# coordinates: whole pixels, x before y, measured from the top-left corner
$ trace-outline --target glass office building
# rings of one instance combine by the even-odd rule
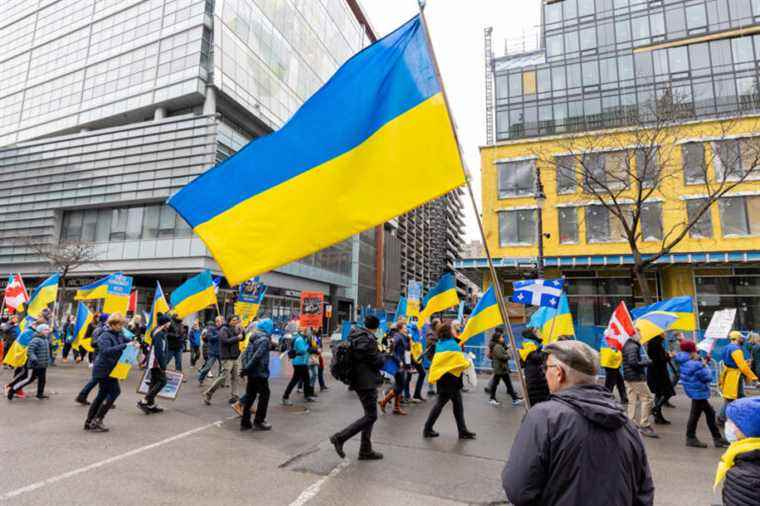
[[[51,269],[27,244],[30,239],[41,242],[82,241],[95,243],[99,260],[78,270],[71,288],[103,272],[123,271],[136,276],[142,309],[148,305],[154,279],[160,279],[167,293],[189,275],[205,268],[220,271],[203,244],[163,201],[174,192],[214,164],[230,156],[250,140],[278,128],[349,57],[375,37],[358,3],[351,0],[11,0],[3,3],[4,16],[0,23],[0,137],[0,179],[5,189],[4,205],[0,209],[0,270],[37,278]],[[348,317],[357,291],[359,238],[353,238],[265,275],[273,314],[292,309],[301,290],[323,290],[338,316]]]

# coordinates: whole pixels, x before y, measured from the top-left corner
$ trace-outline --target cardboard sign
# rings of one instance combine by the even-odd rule
[[[301,300],[299,324],[303,328],[310,328],[321,329],[323,317],[323,306],[324,294],[321,292],[301,292]]]
[[[165,373],[167,379],[167,383],[157,396],[165,399],[174,400],[177,398],[183,379],[183,374],[178,372],[166,370]],[[143,374],[136,393],[143,395],[147,395],[150,383],[150,370],[146,369]]]
[[[704,339],[727,339],[729,332],[733,329],[737,308],[730,308],[721,310],[715,311],[707,328],[704,334]]]

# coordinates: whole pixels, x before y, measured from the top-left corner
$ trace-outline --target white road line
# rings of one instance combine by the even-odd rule
[[[177,440],[185,438],[197,433],[208,429],[212,427],[219,427],[225,420],[220,420],[215,422],[208,424],[148,445],[134,449],[122,454],[58,475],[0,495],[0,501],[5,501],[72,477],[113,463],[141,453],[167,444]]]
[[[322,478],[305,489],[296,500],[290,503],[290,506],[302,506],[318,495],[322,487],[330,480],[336,476],[349,465],[349,460],[343,460],[326,476]]]

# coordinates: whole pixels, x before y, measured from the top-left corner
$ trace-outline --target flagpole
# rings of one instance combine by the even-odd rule
[[[510,347],[524,395],[524,406],[526,413],[530,407],[526,380],[522,369],[515,339],[506,305],[493,261],[477,206],[468,171],[465,167],[465,163],[454,122],[452,117],[451,110],[430,36],[424,10],[425,6],[425,0],[418,0],[420,15],[427,43],[431,58],[444,100],[452,130],[456,143],[465,178],[467,188],[473,208],[487,260],[492,283],[501,315],[503,320],[510,343]]]

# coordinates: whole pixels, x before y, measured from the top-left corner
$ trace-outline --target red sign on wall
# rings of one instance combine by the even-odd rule
[[[324,294],[321,292],[301,292],[300,301],[301,302],[299,323],[302,328],[308,328],[321,329],[323,318],[323,306]]]

